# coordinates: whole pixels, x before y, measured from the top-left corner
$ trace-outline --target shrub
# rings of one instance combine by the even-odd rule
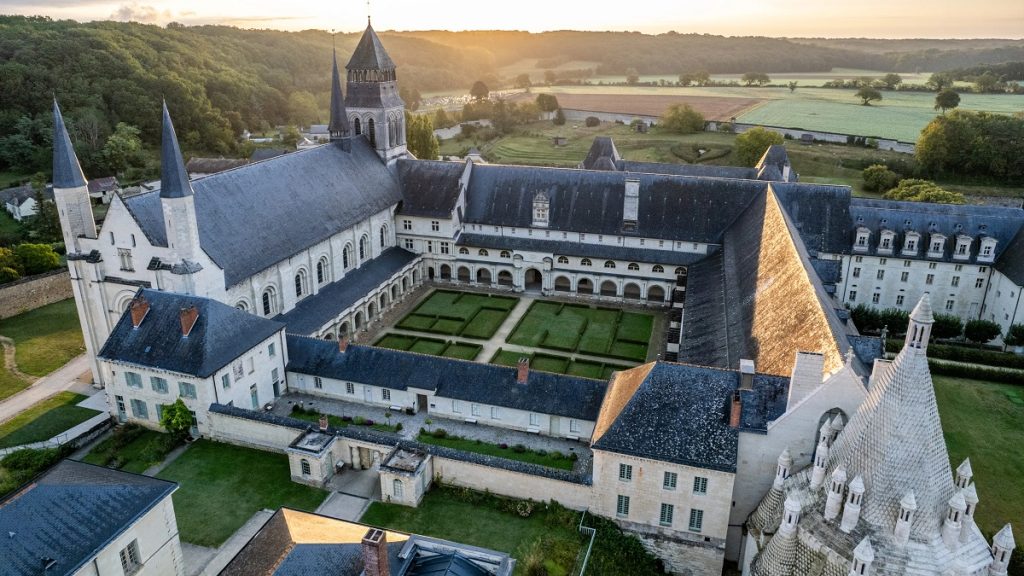
[[[600,125],[600,119],[594,116],[588,116],[585,120],[585,127],[596,127]]]
[[[395,431],[398,432],[402,431],[403,429],[403,424],[400,422],[395,425]]]
[[[932,337],[938,339],[948,339],[957,338],[962,334],[964,327],[962,320],[958,316],[938,313],[934,315],[934,323],[932,329]]]
[[[365,419],[362,424],[365,426],[372,426],[375,424],[374,420],[370,419]]]
[[[994,382],[1017,385],[1024,383],[1021,371],[1004,370],[995,368],[989,368],[960,364],[953,364],[929,360],[929,368],[932,374],[968,379],[983,380]]]
[[[897,186],[901,178],[899,174],[891,170],[887,166],[880,164],[876,164],[864,169],[862,173],[862,177],[864,182],[864,190],[872,192],[885,192]]]
[[[1011,346],[1015,347],[1024,345],[1024,324],[1014,324],[1009,327],[1003,341],[1007,346]]]
[[[508,448],[508,444],[506,443],[499,443],[498,446],[499,449],[506,449]]]
[[[702,131],[704,127],[705,118],[700,113],[687,104],[673,104],[666,112],[661,121],[661,126],[665,129],[672,132],[682,134],[687,134]]]
[[[51,245],[47,244],[19,244],[14,251],[16,256],[23,266],[25,275],[39,274],[53,269],[59,267],[60,263],[59,255],[54,251]]]
[[[344,422],[352,422],[353,418],[350,416],[342,416],[341,419]]]
[[[432,436],[439,439],[445,439],[448,435],[447,431],[442,428],[438,428],[432,432]]]
[[[767,130],[761,127],[756,127],[737,136],[736,141],[736,149],[737,159],[742,166],[754,166],[765,153],[770,146],[775,145],[780,145],[784,143],[784,138],[779,134],[775,132]]]
[[[931,181],[918,179],[904,179],[894,188],[885,193],[886,199],[920,202],[928,202],[946,204],[965,204],[966,201],[962,193],[950,191],[943,189]]]
[[[353,421],[355,425],[364,425],[366,421],[362,416],[356,416]]]
[[[552,121],[554,125],[559,126],[565,125],[566,121],[565,115],[562,109],[558,108],[555,115],[554,119]]]
[[[529,517],[532,513],[534,507],[532,502],[527,500],[521,500],[516,503],[516,511],[519,516],[524,517]]]
[[[516,444],[512,446],[512,450],[517,453],[525,453],[526,451],[526,446],[522,444]]]
[[[964,335],[970,341],[978,343],[986,343],[1000,336],[1001,334],[1001,329],[1000,325],[992,321],[986,320],[971,320],[964,326]]]

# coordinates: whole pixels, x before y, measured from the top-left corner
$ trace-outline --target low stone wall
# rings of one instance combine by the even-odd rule
[[[448,458],[442,457],[435,454],[432,459],[434,476],[446,484],[473,489],[479,491],[488,491],[494,494],[521,499],[554,500],[571,509],[582,510],[589,507],[591,491],[588,485],[565,481]]]
[[[12,283],[0,286],[0,319],[8,318],[26,311],[33,310],[46,305],[73,297],[69,271],[65,268],[46,273],[24,278]]]
[[[274,415],[220,405],[211,405],[208,415],[207,433],[212,440],[225,443],[244,446],[272,452],[284,453],[286,448],[311,425],[302,421],[274,416]]]

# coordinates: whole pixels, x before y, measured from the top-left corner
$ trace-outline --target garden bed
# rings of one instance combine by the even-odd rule
[[[397,328],[484,340],[491,338],[505,320],[519,299],[514,297],[441,290],[433,292],[410,313],[397,324]]]
[[[396,433],[402,430],[401,422],[393,425],[360,416],[340,416],[327,414],[329,425],[335,428],[342,428],[350,426],[366,426],[380,431]],[[314,409],[305,409],[295,404],[289,416],[293,418],[310,422],[318,423],[322,414],[318,411]]]
[[[48,440],[101,413],[96,410],[75,406],[86,399],[86,396],[69,392],[62,392],[36,404],[0,425],[0,448],[4,448]]]
[[[633,366],[610,363],[605,363],[587,360],[571,360],[570,358],[552,354],[541,353],[525,354],[507,350],[499,349],[489,361],[489,363],[512,367],[517,365],[520,357],[529,357],[531,370],[532,369],[580,377],[604,380],[608,379],[613,372],[629,369]]]
[[[546,301],[536,301],[519,321],[507,340],[511,344],[610,357],[638,362],[645,362],[653,326],[653,316],[648,314],[575,304],[568,304]]]
[[[441,446],[463,451],[493,456],[535,464],[563,470],[571,471],[577,458],[575,453],[568,455],[555,451],[532,450],[521,444],[510,446],[506,444],[494,444],[475,439],[471,439],[454,436],[448,436],[443,429],[436,429],[431,432],[421,431],[417,438],[419,442]]]
[[[125,425],[115,429],[112,435],[95,446],[82,460],[85,462],[135,473],[141,473],[153,466],[162,462],[168,453],[178,445],[178,440],[171,435],[151,430],[135,425]]]
[[[467,360],[475,360],[483,347],[478,344],[455,342],[432,338],[402,335],[388,333],[374,343],[374,346],[431,355]]]

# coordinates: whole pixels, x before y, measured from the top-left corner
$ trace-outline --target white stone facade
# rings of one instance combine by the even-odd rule
[[[182,576],[186,573],[171,495],[169,493],[163,500],[130,525],[99,552],[74,573],[75,576],[99,576],[124,573],[120,555],[122,550],[130,546],[137,546],[141,566],[135,574],[141,576]]]

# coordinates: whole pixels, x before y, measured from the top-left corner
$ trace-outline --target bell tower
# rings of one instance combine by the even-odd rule
[[[399,95],[395,71],[396,67],[384,48],[379,38],[369,22],[346,67],[347,75],[346,106],[353,135],[364,136],[382,159],[389,164],[399,158],[407,156],[405,129],[405,106]]]

